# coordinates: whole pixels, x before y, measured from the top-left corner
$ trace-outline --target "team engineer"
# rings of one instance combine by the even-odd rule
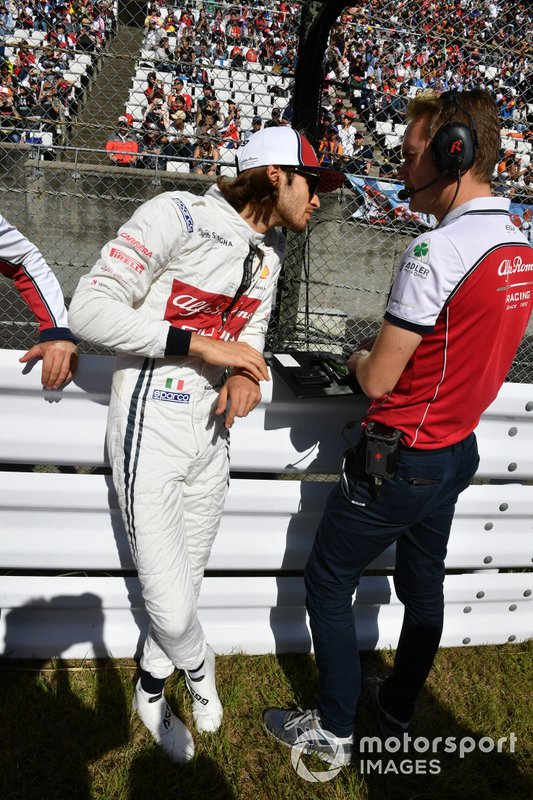
[[[270,378],[262,355],[266,330],[285,248],[285,237],[277,227],[302,232],[320,204],[316,192],[334,190],[343,182],[343,174],[321,169],[310,143],[291,128],[274,128],[255,133],[237,153],[239,173],[236,179],[221,179],[202,196],[181,192],[164,193],[142,205],[104,248],[94,269],[81,279],[70,306],[70,324],[78,336],[117,350],[107,433],[107,443],[124,523],[139,576],[151,624],[142,655],[133,706],[160,746],[177,762],[188,761],[194,754],[193,738],[183,722],[171,711],[163,692],[165,680],[176,668],[184,670],[193,705],[193,716],[198,732],[217,730],[221,723],[222,707],[215,686],[215,653],[207,643],[197,615],[197,601],[204,570],[219,524],[228,485],[228,431],[236,417],[245,417],[260,401],[259,381]],[[223,383],[224,370],[233,367],[231,376]]]
[[[301,736],[322,759],[338,765],[350,762],[361,681],[358,646],[351,599],[365,568],[392,543],[396,542],[395,589],[405,611],[392,673],[384,681],[369,677],[364,686],[384,738],[407,732],[415,702],[431,668],[441,638],[444,605],[443,590],[446,549],[457,497],[469,484],[479,464],[474,430],[483,412],[495,398],[507,374],[531,313],[533,251],[509,217],[509,200],[491,195],[491,179],[499,156],[500,128],[497,106],[488,92],[477,90],[455,94],[421,93],[410,102],[399,178],[404,181],[403,199],[409,197],[411,210],[435,215],[438,227],[417,237],[405,252],[396,273],[382,326],[371,349],[359,349],[348,359],[348,367],[372,401],[359,445],[347,456],[339,484],[330,495],[305,572],[308,609],[319,676],[317,709],[269,709],[263,718],[268,731],[289,747]]]
[[[41,382],[45,389],[57,389],[71,380],[77,366],[77,349],[76,340],[69,329],[63,295],[58,281],[37,247],[33,244],[0,214],[0,274],[14,281],[15,287],[38,321],[39,341],[18,360],[23,364],[35,359],[42,358]]]

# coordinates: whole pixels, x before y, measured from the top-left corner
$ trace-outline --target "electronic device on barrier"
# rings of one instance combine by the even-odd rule
[[[355,378],[350,374],[346,365],[346,360],[343,356],[321,351],[301,352],[292,350],[281,353],[274,353],[267,359],[272,369],[292,391],[297,398],[309,398],[363,394]]]

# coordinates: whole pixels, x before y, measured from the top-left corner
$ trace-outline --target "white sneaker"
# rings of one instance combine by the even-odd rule
[[[190,761],[194,755],[194,742],[191,734],[185,725],[172,711],[163,694],[156,700],[149,701],[140,690],[140,679],[136,686],[133,701],[133,707],[160,747],[172,760],[178,763],[184,763]]]
[[[215,679],[215,654],[212,648],[208,644],[204,664],[204,677],[199,680],[192,680],[186,670],[185,673],[186,684],[192,698],[192,712],[196,728],[200,733],[207,732],[214,732],[220,727],[223,715],[223,708],[217,693]]]

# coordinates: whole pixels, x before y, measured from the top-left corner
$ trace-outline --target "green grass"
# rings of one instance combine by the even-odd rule
[[[311,783],[300,777],[291,766],[290,750],[278,744],[263,731],[261,713],[267,706],[297,704],[307,707],[313,704],[317,678],[312,656],[230,656],[217,658],[219,692],[226,711],[223,726],[217,734],[195,736],[197,753],[190,765],[176,766],[160,753],[130,708],[136,668],[132,661],[78,662],[0,662],[0,800],[205,800],[309,800],[463,800],[530,800],[533,796],[533,766],[531,714],[533,643],[441,650],[417,707],[411,734],[430,739],[439,736],[498,738],[516,734],[515,753],[510,753],[508,739],[501,753],[473,752],[461,759],[457,753],[409,753],[409,765],[416,759],[428,770],[430,758],[439,757],[439,774],[401,774],[403,756],[382,755],[388,774],[361,775],[359,760],[330,781]],[[180,673],[168,681],[167,695],[175,709],[191,727],[190,702]],[[386,675],[393,654],[378,652],[363,654],[364,668],[377,674]],[[362,704],[356,731],[362,737],[378,733],[370,711]],[[305,762],[310,769],[323,772],[328,766],[305,756]]]

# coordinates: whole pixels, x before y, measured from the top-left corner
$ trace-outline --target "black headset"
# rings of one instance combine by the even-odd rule
[[[460,105],[457,92],[451,91],[440,95],[445,107],[450,105],[449,121],[459,109],[469,120],[469,125],[459,122],[446,122],[437,130],[431,141],[431,150],[433,158],[440,172],[444,175],[459,176],[473,165],[476,157],[476,151],[479,147],[477,132],[473,117],[469,111]]]

